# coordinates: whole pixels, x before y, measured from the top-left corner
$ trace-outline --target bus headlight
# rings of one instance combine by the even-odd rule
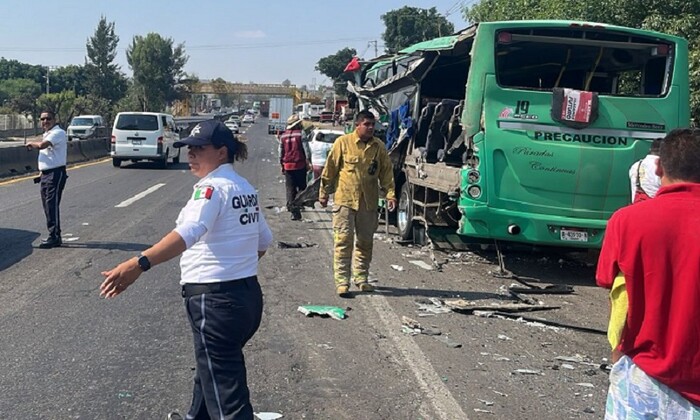
[[[467,191],[470,197],[474,198],[478,198],[481,194],[481,188],[478,186],[474,185],[474,186],[469,187]]]
[[[479,171],[473,170],[468,172],[467,177],[468,183],[473,184],[478,183],[480,179],[480,175]]]

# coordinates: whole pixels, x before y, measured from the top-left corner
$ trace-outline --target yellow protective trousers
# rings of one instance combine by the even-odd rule
[[[368,210],[361,199],[360,209],[356,210],[345,206],[339,206],[333,209],[334,255],[334,278],[336,286],[343,285],[350,285],[351,271],[352,262],[352,280],[356,284],[368,281],[369,269],[372,257],[373,245],[373,236],[378,226],[378,212],[374,210]]]

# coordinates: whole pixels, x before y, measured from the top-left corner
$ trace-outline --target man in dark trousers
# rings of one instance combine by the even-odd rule
[[[40,172],[41,197],[47,223],[49,234],[47,238],[41,241],[39,248],[51,248],[61,246],[60,204],[67,177],[66,169],[67,151],[67,137],[65,132],[57,123],[54,112],[50,111],[43,111],[40,117],[41,125],[44,132],[41,142],[30,142],[25,146],[30,150],[39,149],[38,162],[38,168]]]
[[[287,125],[285,131],[280,135],[279,142],[279,152],[281,169],[286,179],[286,190],[287,210],[292,213],[291,220],[302,220],[301,208],[293,204],[297,194],[306,188],[307,171],[311,167],[310,158],[311,154],[309,149],[308,142],[304,141],[304,131],[302,121],[297,115],[292,115],[287,121]]]

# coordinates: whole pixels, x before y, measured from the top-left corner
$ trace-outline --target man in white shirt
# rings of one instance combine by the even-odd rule
[[[629,173],[631,188],[631,202],[635,203],[649,199],[654,197],[661,185],[660,177],[656,173],[656,169],[659,156],[659,152],[662,139],[658,138],[652,142],[649,152],[643,159],[636,162],[630,168]]]
[[[49,235],[46,239],[42,240],[38,248],[52,248],[61,246],[60,203],[67,177],[66,169],[67,149],[67,137],[65,132],[57,123],[54,112],[50,111],[43,111],[40,117],[41,124],[44,134],[41,142],[30,142],[25,146],[30,150],[35,149],[39,150],[38,161],[38,168],[41,172],[40,181],[42,202],[46,218]]]

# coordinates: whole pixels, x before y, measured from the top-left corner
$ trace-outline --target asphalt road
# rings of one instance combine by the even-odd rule
[[[409,261],[430,262],[428,251],[393,243],[394,236],[378,233],[371,276],[379,287],[377,294],[359,294],[344,300],[335,296],[332,281],[330,213],[324,209],[306,209],[303,222],[291,222],[288,213],[278,211],[284,204],[284,188],[276,159],[276,144],[263,119],[248,129],[249,160],[235,167],[257,187],[276,241],[314,245],[298,249],[272,248],[261,262],[260,277],[265,297],[264,323],[246,348],[249,382],[256,411],[279,412],[289,419],[535,419],[600,418],[603,413],[608,374],[597,366],[609,355],[605,336],[566,328],[557,329],[496,318],[484,318],[458,313],[418,313],[417,299],[460,297],[480,304],[504,303],[498,287],[512,282],[492,277],[494,253],[448,250],[434,254],[444,264],[441,271],[429,271]],[[161,170],[149,163],[126,164],[117,170],[106,160],[71,168],[62,206],[64,247],[45,251],[33,248],[46,233],[38,186],[29,178],[0,183],[0,372],[0,419],[162,419],[171,410],[187,411],[194,365],[190,333],[179,292],[179,269],[176,259],[153,268],[123,295],[109,302],[98,297],[101,272],[139,253],[170,230],[195,181],[185,163]],[[561,309],[527,314],[582,327],[605,330],[607,307],[605,291],[594,287],[592,267],[570,256],[549,251],[510,251],[505,252],[508,269],[552,283],[573,285],[575,294],[535,296],[544,303]],[[296,307],[309,304],[334,305],[348,308],[346,320],[303,316]],[[402,332],[402,315],[441,332],[439,337]],[[147,190],[153,191],[136,201],[126,201]],[[450,348],[440,337],[461,346]]]

